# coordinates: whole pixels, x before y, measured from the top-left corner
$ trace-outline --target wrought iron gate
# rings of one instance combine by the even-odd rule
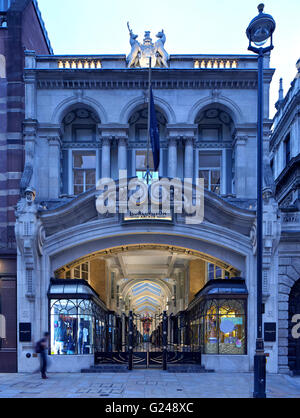
[[[167,369],[167,364],[201,364],[201,356],[200,343],[198,336],[200,333],[191,326],[187,312],[181,312],[174,316],[168,316],[165,310],[161,315],[147,316],[149,315],[139,315],[130,311],[128,315],[117,316],[110,312],[103,320],[96,322],[95,333],[95,364],[119,364],[128,365],[129,370],[140,368],[158,368]]]
[[[129,370],[136,368],[162,368],[166,371],[167,349],[168,316],[165,311],[163,314],[151,316],[134,314],[130,311],[129,316],[129,341],[128,345],[129,351]]]

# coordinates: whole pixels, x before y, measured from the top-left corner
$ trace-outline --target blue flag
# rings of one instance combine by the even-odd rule
[[[150,131],[149,133],[151,142],[153,157],[154,167],[154,171],[158,171],[158,169],[160,161],[160,148],[159,131],[154,103],[152,91],[152,89],[150,86]]]

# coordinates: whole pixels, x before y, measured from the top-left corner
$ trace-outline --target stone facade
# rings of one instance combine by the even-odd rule
[[[186,224],[183,214],[173,214],[170,222],[141,220],[131,223],[120,213],[102,215],[97,212],[95,203],[98,193],[94,185],[100,177],[109,177],[118,181],[119,170],[127,170],[128,178],[144,175],[147,137],[148,69],[139,67],[124,55],[66,56],[46,55],[41,45],[33,45],[31,36],[27,33],[25,59],[25,118],[23,128],[25,161],[21,184],[21,193],[29,186],[36,190],[36,199],[28,202],[23,195],[17,205],[15,230],[18,249],[18,321],[32,324],[32,341],[18,344],[18,371],[33,371],[38,364],[33,352],[33,344],[49,326],[50,307],[48,297],[52,276],[64,279],[89,275],[87,279],[109,308],[120,314],[127,313],[137,299],[132,291],[138,276],[152,277],[152,284],[162,286],[159,302],[174,314],[186,309],[197,293],[208,280],[208,266],[216,266],[212,274],[222,271],[222,278],[239,275],[244,278],[248,293],[247,311],[246,350],[244,355],[224,355],[204,354],[203,359],[206,366],[215,370],[252,371],[255,345],[256,289],[256,226],[255,219],[256,199],[257,59],[250,55],[168,55],[162,51],[163,65],[152,68],[152,86],[160,134],[160,165],[156,176],[183,179],[205,177],[204,222],[194,225]],[[269,88],[274,71],[270,68],[268,55],[264,63],[264,148],[265,152],[264,189],[263,301],[265,307],[264,322],[276,324],[276,341],[266,342],[268,372],[288,372],[289,320],[289,295],[300,274],[299,258],[298,145],[298,76],[286,98],[280,97],[271,137],[272,122],[269,118]],[[72,356],[62,357],[51,351],[55,371],[76,371],[93,363],[92,353],[77,356],[77,365]],[[137,51],[133,48],[154,48],[148,31],[143,45],[134,43],[134,35],[131,31],[132,44],[131,58]],[[285,165],[283,151],[290,158]],[[82,266],[89,263],[91,268],[85,271]],[[140,253],[144,263],[136,259]],[[19,194],[19,183],[14,185]]]
[[[285,98],[280,84],[279,99],[276,105],[277,111],[274,119],[273,130],[270,142],[270,158],[275,181],[275,196],[278,204],[281,221],[281,233],[278,248],[278,338],[279,372],[290,372],[289,361],[290,344],[293,344],[291,333],[291,318],[289,314],[290,296],[292,288],[300,279],[300,253],[299,238],[300,234],[299,211],[299,150],[299,87],[299,60],[296,65],[298,71]]]
[[[95,176],[118,177],[118,169],[128,169],[128,178],[138,174],[138,154],[145,151],[145,110],[147,106],[148,69],[127,68],[125,55],[80,57],[40,56],[35,51],[27,51],[25,76],[26,88],[26,113],[24,127],[25,149],[25,167],[33,169],[29,184],[37,190],[36,224],[45,230],[42,251],[35,247],[36,267],[30,275],[30,256],[26,258],[26,246],[20,222],[22,215],[18,215],[16,230],[19,246],[19,260],[18,264],[20,315],[33,325],[33,339],[37,339],[48,326],[48,308],[47,291],[50,279],[59,271],[64,272],[77,263],[104,257],[108,272],[101,288],[106,289],[106,303],[113,310],[129,309],[130,301],[120,302],[118,294],[128,295],[128,286],[124,284],[124,267],[119,256],[113,254],[121,251],[123,259],[130,260],[130,256],[123,256],[131,247],[148,252],[161,247],[161,252],[170,251],[176,256],[167,269],[171,282],[164,288],[169,302],[175,286],[177,304],[169,307],[175,312],[188,306],[190,295],[195,295],[204,282],[205,268],[199,270],[200,278],[196,276],[197,264],[195,257],[202,256],[202,263],[215,262],[225,270],[238,271],[245,281],[249,292],[247,318],[254,318],[256,309],[255,259],[255,218],[256,174],[254,169],[256,158],[256,120],[257,64],[255,57],[247,55],[230,56],[170,55],[167,69],[152,69],[152,85],[160,129],[161,148],[159,176],[197,179],[200,169],[210,173],[206,185],[204,223],[193,226],[186,225],[183,216],[177,214],[169,225],[153,221],[150,230],[146,223],[125,224],[118,215],[99,216],[95,207],[96,189],[76,186],[74,161],[78,152],[93,157]],[[277,205],[272,196],[267,195],[265,201],[264,297],[268,321],[277,321],[275,284],[278,232]],[[255,322],[249,319],[247,330],[247,355],[231,358],[227,356],[204,356],[205,363],[214,369],[252,370],[255,341]],[[268,91],[274,70],[269,68],[269,56],[265,60],[265,142],[267,143],[271,122],[269,118]],[[19,370],[32,370],[35,366],[35,358],[25,356],[31,352],[30,344],[19,344]],[[268,371],[278,372],[277,343],[269,343],[267,350],[270,355]],[[211,168],[204,165],[203,157],[211,156],[220,163],[217,167],[220,180],[215,184]],[[40,242],[36,226],[27,237],[28,242]],[[76,370],[72,358],[66,355],[65,370]],[[28,286],[32,282],[35,295],[28,295]],[[181,250],[191,263],[185,265]],[[117,284],[111,289],[112,276]],[[36,319],[35,312],[41,312],[41,318]],[[87,365],[92,358],[86,356]]]

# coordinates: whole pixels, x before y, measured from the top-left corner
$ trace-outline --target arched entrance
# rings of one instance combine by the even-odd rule
[[[51,324],[51,354],[57,354],[57,328],[62,321],[71,335],[73,343],[72,355],[94,354],[97,366],[113,362],[125,364],[129,363],[129,369],[137,367],[161,367],[166,368],[168,364],[201,364],[201,354],[208,355],[212,354],[247,355],[246,317],[247,313],[247,291],[244,280],[240,277],[240,271],[233,266],[208,254],[186,248],[161,244],[138,244],[108,248],[87,254],[66,264],[55,271],[56,279],[51,280],[50,290]],[[99,312],[92,304],[90,314],[82,311],[83,299],[86,295],[70,294],[68,289],[75,285],[80,287],[89,286],[90,290],[97,292],[92,301],[96,302],[99,295],[105,305]],[[70,354],[65,341],[59,354]],[[87,340],[85,345],[81,336],[85,328]],[[64,287],[62,297],[58,287]],[[79,308],[73,307],[75,298]],[[70,303],[74,311],[70,314]]]
[[[294,316],[300,314],[300,278],[294,285],[291,291],[289,298],[289,321],[288,354],[288,364],[291,371],[295,373],[300,374],[300,338],[295,338],[294,334],[292,330],[295,325],[293,321]]]

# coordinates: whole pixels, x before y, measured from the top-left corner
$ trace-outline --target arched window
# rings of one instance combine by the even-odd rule
[[[63,158],[62,181],[62,188],[63,194],[72,195],[77,195],[95,187],[96,182],[99,177],[100,169],[99,143],[97,135],[97,126],[99,120],[95,113],[88,109],[84,108],[77,108],[67,113],[63,120],[63,130],[64,128],[62,151]]]
[[[131,166],[129,163],[129,172],[134,176],[141,178],[146,175],[147,165],[147,148],[148,126],[148,109],[144,107],[135,112],[129,119],[129,149]],[[162,113],[156,108],[156,115],[159,127],[160,141],[161,150],[160,159],[160,170],[163,165],[164,145],[165,133],[166,119]],[[158,178],[158,172],[154,173],[153,157],[150,142],[149,147],[150,150],[149,155],[149,167],[152,174],[152,178]]]
[[[232,141],[234,130],[234,123],[229,113],[215,105],[214,107],[210,107],[200,112],[195,122],[198,126],[198,137],[196,143],[197,152],[196,155],[196,165],[197,171],[196,175],[200,178],[204,178],[204,185],[206,189],[217,194],[228,194],[234,192],[234,178],[233,165],[232,161],[234,157],[232,151]]]

